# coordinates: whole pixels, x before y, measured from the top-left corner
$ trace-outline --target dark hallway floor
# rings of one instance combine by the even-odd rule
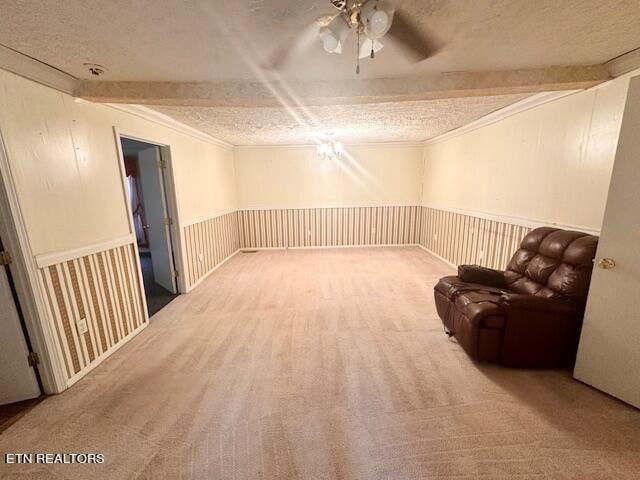
[[[149,317],[151,317],[177,297],[178,295],[172,293],[156,283],[155,284],[151,254],[149,253],[141,252],[140,255],[141,265],[143,276],[143,280],[146,296]]]

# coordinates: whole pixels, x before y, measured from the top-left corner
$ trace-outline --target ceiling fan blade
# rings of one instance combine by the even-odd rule
[[[284,68],[296,54],[309,48],[315,42],[319,40],[319,31],[321,27],[326,25],[338,15],[325,15],[319,17],[306,27],[299,33],[289,38],[278,47],[261,65],[263,69],[276,71]]]
[[[393,22],[391,28],[387,34],[394,42],[398,46],[404,51],[409,60],[415,63],[422,61],[434,55],[441,47],[440,43],[435,37],[426,34],[419,30],[411,23],[407,19],[401,11],[396,10],[393,15]]]

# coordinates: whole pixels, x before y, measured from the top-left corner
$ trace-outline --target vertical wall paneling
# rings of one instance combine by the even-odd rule
[[[522,239],[531,229],[524,226],[426,207],[421,207],[422,228],[419,244],[453,264],[477,264],[493,268],[503,269],[519,245]]]
[[[419,242],[421,219],[419,206],[384,206],[379,207],[310,208],[296,209],[246,210],[239,212],[241,248],[287,248],[386,245],[414,245]]]
[[[420,245],[454,264],[474,263],[494,268],[504,268],[522,239],[532,229],[526,226],[422,206],[384,206],[380,207],[344,207],[320,208],[244,210],[231,213],[188,226],[185,230],[187,249],[189,285],[193,285],[238,249],[329,247],[385,245]]]
[[[188,285],[193,286],[217,266],[240,248],[240,238],[244,238],[246,232],[243,221],[239,223],[238,219],[242,212],[232,212],[189,225],[184,230],[186,246]]]
[[[141,287],[138,280],[134,247],[130,244],[55,264],[40,269],[41,281],[49,312],[63,356],[68,380],[80,374],[124,340],[135,334],[146,323],[143,311]],[[87,324],[87,332],[81,334],[78,327],[78,322],[84,319]]]

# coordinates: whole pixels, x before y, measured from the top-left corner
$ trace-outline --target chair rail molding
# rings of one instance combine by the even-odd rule
[[[533,219],[525,217],[505,215],[467,209],[463,209],[441,206],[430,204],[421,204],[422,207],[474,217],[530,228],[536,228],[548,226],[563,229],[580,231],[594,235],[600,235],[600,229],[576,225],[565,224],[537,219]]]
[[[117,238],[69,250],[39,255],[35,256],[37,266],[40,268],[45,268],[49,266],[108,250],[122,246],[132,244],[135,240],[133,235],[129,234]]]

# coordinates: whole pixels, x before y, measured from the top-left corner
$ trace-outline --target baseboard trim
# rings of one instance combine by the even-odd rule
[[[138,336],[143,330],[149,326],[149,321],[147,321],[114,346],[95,361],[67,380],[67,389],[69,388],[87,375],[102,363],[134,338]]]
[[[458,266],[432,251],[428,249],[422,245],[416,245],[419,247],[423,250],[430,255],[434,257],[451,267],[457,271]]]
[[[237,254],[243,250],[238,248],[231,254],[206,273],[200,278],[192,285],[190,285],[186,292],[187,294],[197,287],[199,285],[214,272],[218,269]]]
[[[309,250],[340,249],[367,248],[388,248],[411,247],[421,246],[415,243],[410,244],[384,244],[368,245],[366,244],[350,245],[322,246],[285,247],[259,247],[255,248],[249,247],[243,247],[239,250],[243,252],[252,251],[264,251],[287,250]]]

